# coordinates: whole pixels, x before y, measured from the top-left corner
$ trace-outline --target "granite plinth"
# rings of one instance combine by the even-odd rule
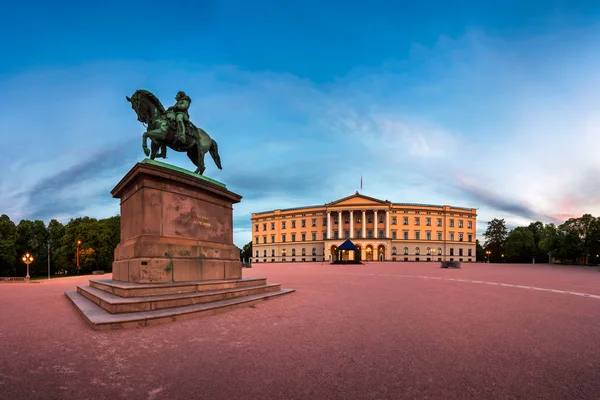
[[[241,200],[240,196],[228,190],[223,184],[156,161],[145,160],[132,168],[111,192],[112,196],[121,200],[121,240],[114,253],[113,280],[117,281],[141,283],[161,283],[229,279],[240,279],[242,275],[238,249],[233,243],[233,205]]]

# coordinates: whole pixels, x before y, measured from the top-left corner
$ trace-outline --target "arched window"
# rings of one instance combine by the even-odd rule
[[[440,246],[437,250],[437,253],[440,255],[442,255],[442,249]]]
[[[305,256],[306,254],[306,249],[304,248],[302,248],[302,256]]]
[[[404,247],[404,255],[408,255],[408,247]]]
[[[272,249],[272,253],[271,251],[272,254],[270,255],[275,256],[275,249]]]
[[[256,257],[259,257],[259,252],[260,251],[256,250]]]
[[[267,255],[267,251],[265,248],[263,253],[264,257],[268,256]]]
[[[312,250],[312,254],[313,256],[316,255],[316,248],[313,248]]]
[[[392,247],[392,255],[396,255],[397,253],[396,247]]]
[[[429,247],[427,247],[427,251],[426,249],[427,253],[427,255],[431,255],[431,248]]]
[[[295,256],[296,254],[295,249],[292,249],[292,256]]]
[[[417,247],[415,249],[415,255],[419,255],[420,253],[420,249],[421,248]]]
[[[284,249],[286,248],[282,249],[282,257],[285,257],[286,255],[286,249]]]

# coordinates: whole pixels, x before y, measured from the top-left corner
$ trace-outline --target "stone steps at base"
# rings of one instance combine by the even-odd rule
[[[166,283],[137,283],[117,281],[110,279],[89,279],[90,286],[121,297],[130,297],[151,296],[184,293],[190,293],[213,290],[237,288],[266,284],[266,278],[240,278],[242,279],[222,280],[215,280],[188,282]]]
[[[162,309],[180,307],[223,300],[274,291],[280,290],[280,284],[264,284],[252,286],[187,293],[178,293],[152,296],[130,297],[121,297],[90,286],[77,286],[77,292],[112,314],[150,311]]]
[[[114,314],[110,313],[76,291],[66,291],[65,294],[81,313],[90,326],[96,330],[109,330],[126,328],[141,327],[193,318],[203,315],[211,315],[240,307],[245,307],[275,297],[294,292],[294,289],[281,289],[276,291],[250,295],[241,297],[173,308],[139,312]]]

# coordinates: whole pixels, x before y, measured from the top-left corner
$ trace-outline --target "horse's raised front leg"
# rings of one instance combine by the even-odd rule
[[[147,146],[147,139],[149,138],[153,140],[154,141],[160,141],[158,142],[164,141],[164,140],[166,136],[166,132],[160,129],[154,129],[156,130],[146,131],[143,135],[143,143],[142,147],[146,156],[150,156],[150,151]]]
[[[142,137],[142,147],[144,152],[146,156],[150,156],[150,152],[147,146],[147,140],[148,136],[147,133],[149,132],[145,132]]]

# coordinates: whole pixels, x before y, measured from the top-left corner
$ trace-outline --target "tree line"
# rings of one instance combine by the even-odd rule
[[[553,223],[545,224],[538,221],[525,226],[516,227],[509,232],[503,219],[494,219],[489,221],[484,236],[486,240],[483,246],[478,245],[477,254],[478,260],[486,260],[488,256],[485,251],[490,251],[489,258],[490,262],[534,262],[560,262],[564,264],[578,264],[597,265],[600,261],[600,218],[587,214],[577,218],[571,218],[558,226]]]
[[[50,253],[50,266],[52,276],[59,273],[74,274],[88,274],[95,270],[111,271],[115,248],[120,240],[120,215],[100,220],[88,217],[81,217],[70,220],[66,225],[52,219],[46,226],[42,220],[21,220],[17,225],[5,214],[0,216],[0,276],[26,276],[26,266],[21,259],[26,252],[34,256],[34,261],[30,266],[30,276],[46,276],[48,272],[48,257]],[[582,217],[569,219],[558,226],[552,223],[546,224],[538,221],[525,226],[517,227],[509,231],[504,220],[496,218],[488,222],[483,246],[476,240],[477,260],[495,262],[530,263],[534,260],[543,263],[549,262],[550,259],[567,264],[586,264],[597,265],[600,261],[600,218],[585,213]],[[250,259],[252,255],[252,242],[248,242],[240,251],[240,259]],[[80,270],[76,269],[77,241],[80,240]]]
[[[111,271],[115,248],[120,240],[120,215],[100,220],[94,218],[84,217],[72,219],[64,225],[53,218],[47,225],[42,220],[22,220],[16,225],[7,215],[3,214],[0,218],[0,276],[26,276],[26,266],[21,259],[26,252],[34,256],[34,260],[30,267],[30,276],[47,276],[48,270],[48,258],[50,254],[50,267],[52,275],[61,274],[88,274],[95,270]],[[79,258],[81,270],[77,270],[77,241],[81,241]]]

